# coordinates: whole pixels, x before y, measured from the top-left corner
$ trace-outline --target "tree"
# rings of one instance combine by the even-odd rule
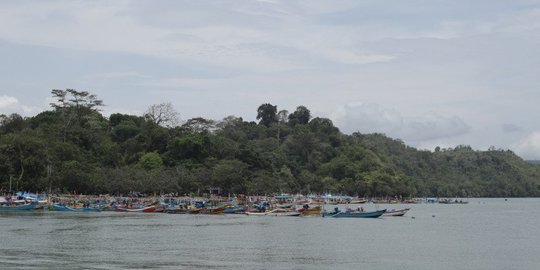
[[[298,106],[295,111],[291,114],[289,116],[289,121],[291,125],[302,124],[308,124],[311,118],[310,110],[309,110],[304,106]]]
[[[233,160],[222,160],[214,167],[212,172],[213,184],[215,186],[221,187],[226,194],[226,192],[237,193],[244,193],[246,190],[245,183],[249,171],[248,169],[248,165],[241,161],[235,159]]]
[[[49,104],[55,109],[60,110],[68,108],[84,109],[88,109],[98,111],[100,110],[99,107],[104,106],[103,101],[97,98],[97,96],[86,91],[78,91],[74,89],[58,90],[60,89],[54,89],[50,92],[57,101]]]
[[[11,133],[20,132],[24,127],[24,118],[18,114],[14,113],[8,116],[4,115],[0,115],[0,134]]]
[[[168,127],[173,127],[177,125],[179,121],[179,113],[174,109],[173,105],[169,102],[165,102],[160,104],[155,104],[149,107],[144,116],[147,120],[157,125],[160,125]]]
[[[72,131],[76,128],[80,128],[83,124],[87,122],[87,117],[100,111],[100,107],[104,106],[103,101],[99,99],[94,94],[90,94],[86,91],[79,91],[72,89],[61,90],[57,89],[54,89],[50,92],[57,101],[49,104],[54,108],[56,112],[60,113],[61,121],[63,126],[62,130],[64,143],[68,138],[68,133]]]
[[[257,115],[256,119],[258,120],[260,119],[259,123],[268,127],[273,123],[277,122],[277,106],[274,106],[268,103],[267,103],[260,105],[257,111]]]
[[[282,110],[278,112],[277,117],[277,121],[278,125],[277,130],[277,136],[278,144],[281,140],[281,135],[282,125],[286,124],[287,120],[288,112],[287,110]]]
[[[163,162],[160,155],[158,153],[154,152],[151,152],[144,154],[140,159],[137,165],[141,168],[149,171],[158,169],[162,167],[163,166]]]
[[[201,117],[195,117],[197,118],[192,118],[190,119],[184,124],[181,126],[191,132],[196,133],[204,133],[213,131],[215,128],[215,121],[206,119]]]

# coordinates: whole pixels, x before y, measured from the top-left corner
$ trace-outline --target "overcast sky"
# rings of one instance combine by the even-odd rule
[[[512,150],[527,160],[540,158],[540,1],[524,0],[477,0],[313,1],[276,0],[243,1],[0,1],[0,114],[19,113],[28,117],[48,108],[51,89],[75,88],[96,94],[106,102],[104,113],[118,112],[141,115],[151,104],[171,101],[184,120],[199,116],[218,120],[232,114],[254,121],[258,105],[269,102],[292,112],[299,104],[311,109],[313,116],[330,117],[343,132],[380,132],[416,147],[433,150],[436,146],[453,147],[462,143],[484,151],[491,146]]]

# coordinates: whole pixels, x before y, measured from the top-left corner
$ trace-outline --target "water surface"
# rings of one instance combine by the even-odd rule
[[[398,269],[402,270],[513,269],[540,269],[540,222],[539,199],[470,199],[467,205],[422,204],[414,205],[361,205],[367,210],[412,207],[406,216],[374,219],[325,219],[317,217],[258,217],[238,215],[210,216],[103,212],[99,213],[34,212],[26,213],[0,213],[0,269],[296,269]]]

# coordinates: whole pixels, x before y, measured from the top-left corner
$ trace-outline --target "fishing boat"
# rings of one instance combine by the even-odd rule
[[[386,209],[382,210],[372,211],[369,212],[363,211],[347,211],[343,212],[338,210],[338,211],[323,213],[322,215],[323,217],[332,218],[377,218],[383,215],[386,211]]]
[[[468,204],[468,201],[464,201],[461,199],[439,199],[438,202],[440,204]]]
[[[202,208],[190,208],[189,210],[188,208],[188,213],[191,214],[200,214],[202,210]]]
[[[351,204],[364,204],[368,202],[368,200],[364,198],[359,198],[361,199],[354,199],[349,202]]]
[[[210,214],[214,215],[221,214],[223,213],[225,208],[224,206],[219,206],[221,207],[206,208],[202,208],[200,212],[200,214]]]
[[[22,211],[32,210],[37,206],[37,202],[32,202],[32,203],[17,205],[13,206],[7,205],[0,205],[0,212]]]
[[[153,213],[156,211],[156,207],[154,206],[147,206],[149,207],[137,208],[130,208],[118,207],[114,210],[116,211],[119,212],[126,212],[145,213]]]
[[[185,214],[189,213],[189,209],[182,207],[169,207],[164,209],[164,213],[173,214]]]
[[[262,212],[245,212],[245,214],[253,216],[299,216],[301,213],[298,212],[280,208],[276,208],[276,209],[270,211]]]
[[[322,206],[320,205],[315,206],[310,208],[305,208],[304,206],[302,209],[296,210],[300,213],[305,216],[310,215],[320,215],[322,210]]]
[[[223,212],[225,214],[237,214],[244,213],[246,210],[247,209],[243,206],[228,206],[230,207],[226,207]]]
[[[53,204],[51,210],[63,212],[100,212],[101,210],[97,208],[86,207],[82,208],[73,208],[65,205],[57,204]]]
[[[394,210],[396,209],[388,210],[382,215],[385,216],[403,216],[411,209],[409,208],[403,208],[405,209]]]

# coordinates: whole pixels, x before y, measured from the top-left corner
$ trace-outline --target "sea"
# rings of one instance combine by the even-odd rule
[[[277,217],[234,215],[202,215],[104,212],[98,213],[76,213],[41,211],[22,213],[0,213],[0,269],[265,269],[348,269],[453,270],[540,269],[540,198],[476,198],[467,200],[469,204],[360,204],[365,210],[412,208],[404,217],[382,217],[378,219],[302,217]],[[326,205],[329,211],[336,206]]]

